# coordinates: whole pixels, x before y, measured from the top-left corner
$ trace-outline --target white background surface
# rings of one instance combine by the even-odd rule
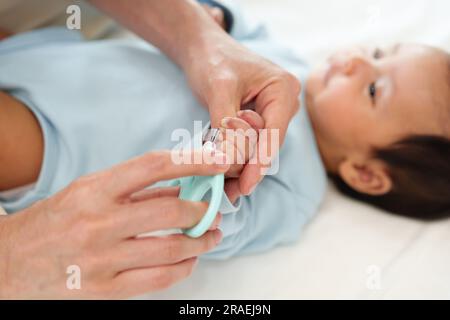
[[[304,231],[299,241],[292,246],[282,247],[263,254],[232,259],[224,262],[201,261],[191,278],[162,293],[145,295],[140,298],[161,299],[258,299],[337,298],[450,298],[450,220],[437,223],[423,223],[393,216],[344,198],[331,187],[323,206],[316,218]],[[420,42],[450,48],[450,1],[442,0],[389,1],[325,0],[241,0],[248,14],[266,22],[275,36],[296,49],[299,54],[307,57],[313,62],[318,62],[334,49],[354,43],[383,44],[399,41],[404,42]]]

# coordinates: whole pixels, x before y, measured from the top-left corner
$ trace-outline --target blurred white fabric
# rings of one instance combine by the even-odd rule
[[[305,230],[299,241],[295,245],[279,248],[263,254],[236,258],[223,262],[201,261],[191,278],[162,293],[145,295],[139,298],[162,299],[308,299],[312,298],[341,299],[439,298],[450,299],[450,220],[434,223],[425,223],[393,216],[343,197],[331,185],[325,201],[317,217]],[[357,43],[382,45],[394,42],[418,42],[450,49],[450,2],[445,0],[343,0],[339,1],[325,0],[240,0],[247,13],[265,22],[274,36],[296,49],[299,54],[308,58],[313,63],[319,62],[336,48]]]

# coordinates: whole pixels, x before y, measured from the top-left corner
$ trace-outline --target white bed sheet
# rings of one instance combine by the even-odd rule
[[[291,246],[281,247],[263,254],[236,258],[223,262],[201,261],[191,278],[164,292],[145,295],[138,298],[161,299],[268,299],[354,298],[358,299],[405,298],[450,298],[450,220],[436,223],[425,223],[389,215],[381,211],[345,198],[331,186],[318,216],[304,231],[299,241]],[[420,42],[450,49],[450,2],[445,0],[369,0],[365,1],[351,0],[240,0],[249,14],[265,21],[274,35],[314,63],[322,60],[332,49],[356,43],[383,44],[399,41],[406,42]]]

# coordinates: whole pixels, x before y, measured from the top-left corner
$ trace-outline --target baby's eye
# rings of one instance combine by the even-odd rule
[[[376,47],[373,53],[373,58],[376,59],[380,59],[383,55],[383,51],[382,53],[381,49],[377,48]]]
[[[375,103],[376,93],[376,83],[374,82],[369,85],[369,95],[371,98],[373,103]]]

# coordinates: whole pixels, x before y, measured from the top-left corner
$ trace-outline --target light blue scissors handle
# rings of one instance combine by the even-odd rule
[[[187,229],[183,229],[183,233],[190,237],[195,238],[202,236],[211,226],[216,216],[223,197],[224,185],[224,175],[222,174],[212,176],[196,176],[184,177],[173,181],[169,184],[175,187],[179,185],[181,189],[179,196],[180,199],[194,201],[201,201],[210,190],[211,192],[209,205],[205,214],[199,223],[194,227]]]

